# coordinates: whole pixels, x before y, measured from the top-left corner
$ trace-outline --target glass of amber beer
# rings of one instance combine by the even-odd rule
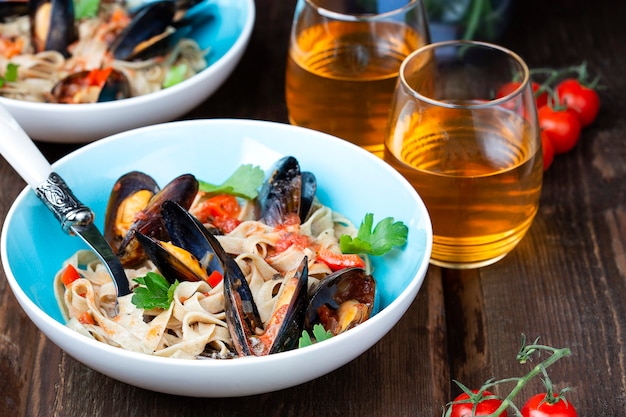
[[[425,14],[421,0],[298,0],[292,24],[286,73],[286,100],[291,124],[326,132],[354,143],[382,156],[384,138],[389,115],[390,105],[399,69],[404,58],[419,47],[430,42],[430,37]]]
[[[460,269],[486,266],[499,260],[512,250],[527,232],[538,209],[542,183],[543,167],[540,134],[528,67],[518,55],[500,46],[470,41],[449,41],[424,46],[407,57],[401,67],[385,144],[384,158],[410,181],[424,200],[432,220],[434,237],[431,263],[443,267]],[[502,92],[511,83],[517,86],[511,94]]]

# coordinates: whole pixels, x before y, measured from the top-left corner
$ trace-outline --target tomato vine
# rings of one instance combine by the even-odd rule
[[[444,410],[444,417],[476,416],[507,417],[507,409],[514,409],[516,416],[523,415],[514,402],[515,398],[526,385],[537,376],[542,376],[548,393],[542,393],[542,399],[537,400],[537,396],[531,397],[533,403],[526,402],[524,406],[527,413],[529,408],[534,408],[546,404],[559,404],[560,408],[564,407],[574,412],[570,416],[576,416],[574,406],[566,400],[562,394],[570,388],[563,389],[559,394],[555,394],[546,369],[563,358],[571,355],[570,348],[556,348],[538,343],[539,337],[528,345],[523,334],[521,347],[516,356],[516,360],[521,364],[529,363],[534,356],[538,356],[542,353],[550,353],[548,357],[533,367],[529,372],[522,376],[496,380],[492,379],[488,380],[477,390],[471,390],[458,381],[454,381],[461,389],[463,393],[447,404]],[[490,392],[494,387],[512,383],[513,385],[506,397],[502,398],[497,397]],[[479,409],[480,405],[487,401],[491,401],[489,405],[484,405]],[[539,415],[528,414],[523,417],[531,417]],[[547,417],[552,414],[542,414]],[[471,414],[466,413],[471,410]]]

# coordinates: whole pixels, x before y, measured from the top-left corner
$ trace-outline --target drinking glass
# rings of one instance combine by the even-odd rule
[[[424,200],[432,220],[434,237],[431,264],[460,269],[486,266],[499,260],[512,250],[527,232],[538,209],[543,173],[541,141],[534,98],[530,85],[528,67],[518,55],[502,47],[486,43],[466,41],[451,41],[426,45],[408,56],[401,67],[386,139],[384,158],[410,181]],[[517,88],[509,94],[500,93],[508,83],[517,83]]]
[[[428,43],[430,38],[426,17],[421,0],[298,0],[292,24],[286,73],[286,99],[290,122],[295,125],[306,127],[325,132],[352,142],[382,156],[383,145],[391,101],[399,69],[403,59],[419,47]]]

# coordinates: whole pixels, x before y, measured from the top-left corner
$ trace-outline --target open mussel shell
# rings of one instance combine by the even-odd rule
[[[131,97],[132,94],[130,84],[125,74],[118,70],[111,68],[103,69],[85,70],[70,74],[58,82],[53,88],[51,92],[51,101],[57,103],[75,104],[76,103],[91,103],[113,101]]]
[[[224,275],[222,266],[217,257],[207,237],[208,232],[206,228],[177,203],[167,200],[161,206],[161,215],[167,231],[170,242],[165,242],[152,238],[141,233],[135,233],[137,238],[147,256],[155,265],[164,277],[171,283],[175,281],[207,281],[209,276],[213,271],[217,271]]]
[[[139,59],[138,55],[150,44],[155,42],[154,38],[159,39],[166,33],[166,29],[172,25],[176,11],[176,3],[171,0],[159,0],[148,3],[137,11],[129,25],[121,32],[109,49],[116,59],[130,61],[128,60]]]
[[[68,46],[74,42],[78,37],[74,19],[74,5],[73,0],[29,0],[29,7],[32,43],[36,53],[37,52],[52,50],[62,53],[65,57],[69,56]]]
[[[200,261],[203,266],[210,272],[215,270],[219,271],[223,274],[223,270],[222,265],[216,255],[214,247],[216,242],[212,245],[209,240],[214,237],[205,226],[186,210],[176,203],[171,201],[165,201],[162,206],[162,216],[171,241],[173,244],[188,251]]]
[[[373,312],[376,295],[376,285],[373,277],[360,268],[347,268],[335,272],[320,280],[310,291],[309,304],[307,308],[304,327],[306,331],[311,331],[315,324],[322,323],[324,327],[335,335],[339,334],[367,320]]]
[[[200,261],[189,252],[184,249],[170,243],[155,239],[136,231],[135,236],[142,247],[146,255],[155,265],[161,274],[171,285],[176,281],[189,281],[193,282],[198,281],[207,281],[208,277],[208,273]]]
[[[285,279],[275,304],[272,315],[264,330],[264,334],[259,336],[253,336],[251,345],[258,355],[271,354],[291,350],[295,348],[304,328],[304,322],[307,304],[308,264],[308,258],[305,256],[293,277]]]
[[[112,188],[105,213],[104,226],[104,234],[105,238],[114,251],[118,251],[121,243],[128,233],[138,213],[145,208],[150,200],[160,189],[155,180],[147,174],[136,171],[132,171],[123,175],[117,180]]]
[[[317,186],[315,176],[309,172],[301,172],[298,160],[291,155],[280,159],[276,162],[268,178],[260,190],[257,200],[257,210],[260,220],[271,226],[282,224],[292,215],[297,215],[301,223],[305,221],[314,200]]]
[[[155,239],[164,241],[168,239],[168,234],[162,217],[161,206],[166,200],[171,200],[179,204],[186,209],[190,207],[198,191],[198,180],[191,174],[183,174],[174,179],[153,196],[132,225],[128,233],[121,243],[118,252],[118,256],[123,265],[127,267],[131,267],[136,265],[145,259],[145,253],[142,248],[135,235],[138,232]]]

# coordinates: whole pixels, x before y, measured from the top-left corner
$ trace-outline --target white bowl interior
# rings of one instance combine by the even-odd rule
[[[6,107],[31,138],[41,141],[57,143],[87,143],[120,132],[139,127],[172,120],[192,110],[217,90],[230,75],[240,60],[251,36],[255,18],[255,7],[254,0],[209,0],[209,6],[213,19],[208,19],[205,25],[195,30],[191,35],[203,49],[209,49],[207,68],[191,78],[169,88],[145,95],[112,102],[74,105],[47,103],[35,103],[0,97],[0,104]]]
[[[355,358],[383,337],[401,317],[414,299],[424,279],[432,246],[432,230],[427,211],[420,198],[407,181],[383,161],[352,144],[319,132],[277,123],[237,120],[199,120],[161,124],[122,133],[85,146],[57,162],[53,168],[63,177],[79,199],[95,211],[97,225],[101,230],[108,194],[117,178],[128,171],[139,170],[151,174],[162,186],[178,175],[189,172],[206,181],[220,184],[241,164],[252,163],[267,170],[280,156],[293,155],[298,159],[302,169],[314,172],[318,182],[318,196],[321,202],[346,215],[358,226],[366,213],[373,212],[375,222],[390,216],[407,224],[410,230],[407,245],[373,261],[381,311],[362,325],[339,336],[311,347],[264,357],[221,361],[188,361],[154,357],[121,350],[91,340],[65,327],[53,293],[52,280],[61,263],[77,250],[86,247],[79,238],[66,235],[55,218],[28,188],[23,191],[9,211],[2,232],[2,261],[10,285],[19,302],[31,319],[49,338],[72,356],[94,369],[119,380],[152,390],[190,396],[240,396],[272,391],[308,381],[331,371]],[[264,384],[258,385],[253,377],[258,371],[268,375]],[[299,372],[289,372],[296,366]]]

